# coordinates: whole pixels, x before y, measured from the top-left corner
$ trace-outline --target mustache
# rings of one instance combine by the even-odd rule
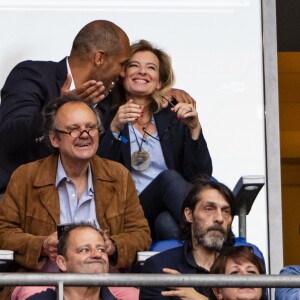
[[[100,258],[92,258],[94,259],[90,259],[85,262],[89,264],[92,263],[98,263],[106,265],[107,263],[104,259]]]
[[[223,234],[224,234],[225,236],[226,232],[222,226],[216,225],[212,225],[214,226],[211,226],[207,228],[207,232],[212,231],[219,231]]]

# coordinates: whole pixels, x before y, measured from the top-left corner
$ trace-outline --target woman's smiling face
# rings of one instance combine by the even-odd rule
[[[150,51],[139,51],[134,54],[129,60],[126,66],[124,73],[121,74],[124,78],[123,83],[126,93],[131,96],[137,95],[138,96],[147,96],[152,94],[155,90],[160,88],[161,86],[159,75],[159,61],[156,55]]]
[[[261,299],[262,295],[262,288],[245,288],[239,287],[241,288],[220,288],[214,289],[215,294],[218,300],[257,300]],[[228,259],[226,266],[225,273],[226,274],[236,275],[259,274],[257,267],[250,262],[246,261],[239,261],[237,262],[232,259]]]

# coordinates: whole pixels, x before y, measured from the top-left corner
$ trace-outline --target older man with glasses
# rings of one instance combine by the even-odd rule
[[[136,192],[134,183],[128,170],[118,163],[101,158],[95,155],[99,142],[99,137],[102,127],[98,113],[93,105],[78,99],[74,96],[64,96],[49,103],[44,110],[44,120],[45,136],[57,153],[40,160],[19,167],[13,174],[9,183],[0,208],[0,248],[13,250],[15,254],[15,260],[8,271],[16,271],[25,272],[29,271],[50,272],[57,271],[57,267],[54,262],[56,258],[58,241],[56,229],[59,223],[76,223],[82,221],[90,221],[106,233],[105,243],[111,266],[118,268],[129,268],[134,260],[137,252],[148,249],[151,241],[149,228],[142,209]],[[0,296],[1,299],[8,299],[11,288],[5,288]],[[14,294],[15,299],[27,299]]]

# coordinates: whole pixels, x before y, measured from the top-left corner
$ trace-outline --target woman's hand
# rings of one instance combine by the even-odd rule
[[[166,108],[170,104],[174,107],[170,108],[177,114],[177,118],[181,120],[185,124],[187,125],[190,131],[191,137],[194,141],[198,139],[201,131],[201,126],[196,108],[196,102],[186,91],[178,89],[171,89],[166,95],[162,95],[163,100],[163,107]],[[176,100],[177,104],[171,103],[172,99]]]
[[[143,116],[144,108],[143,106],[133,103],[133,100],[128,100],[124,105],[120,106],[116,114],[111,123],[110,128],[112,132],[120,133],[123,129],[125,124],[132,122],[135,122],[138,118]]]
[[[201,125],[198,117],[198,113],[196,109],[193,104],[191,104],[179,102],[175,106],[170,109],[177,114],[177,118],[182,122],[189,128],[191,137],[193,140],[197,140],[199,137],[201,130]]]
[[[177,287],[173,287],[172,290],[167,291],[163,291],[160,293],[164,296],[171,297],[178,297],[182,300],[208,300],[208,298],[204,296],[199,293],[193,288]],[[181,273],[176,270],[167,268],[163,268],[163,272],[167,274],[177,275]]]

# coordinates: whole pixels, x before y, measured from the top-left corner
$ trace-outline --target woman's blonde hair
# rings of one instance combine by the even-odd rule
[[[157,58],[159,62],[159,80],[161,84],[160,89],[156,90],[151,96],[155,102],[156,106],[153,111],[157,112],[162,109],[162,104],[164,100],[161,96],[166,94],[173,87],[175,80],[174,70],[173,72],[171,57],[164,51],[160,49],[155,46],[150,42],[143,39],[137,42],[136,42],[131,45],[131,51],[129,60],[135,53],[143,51],[148,51],[153,53]],[[122,88],[122,82],[119,82],[117,86],[112,90],[113,98],[113,108],[117,108],[123,104],[119,97],[123,98],[122,95],[124,91],[120,91]],[[125,63],[125,70],[127,66]]]
[[[160,49],[155,46],[150,42],[143,39],[131,45],[131,52],[130,57],[132,57],[135,53],[143,51],[147,51],[151,52],[158,58],[159,64],[159,80],[161,84],[161,88],[155,91],[151,96],[157,105],[157,111],[160,111],[162,108],[163,98],[160,96],[167,93],[172,87],[174,85],[175,77],[172,66],[172,61],[170,56],[164,51]]]

